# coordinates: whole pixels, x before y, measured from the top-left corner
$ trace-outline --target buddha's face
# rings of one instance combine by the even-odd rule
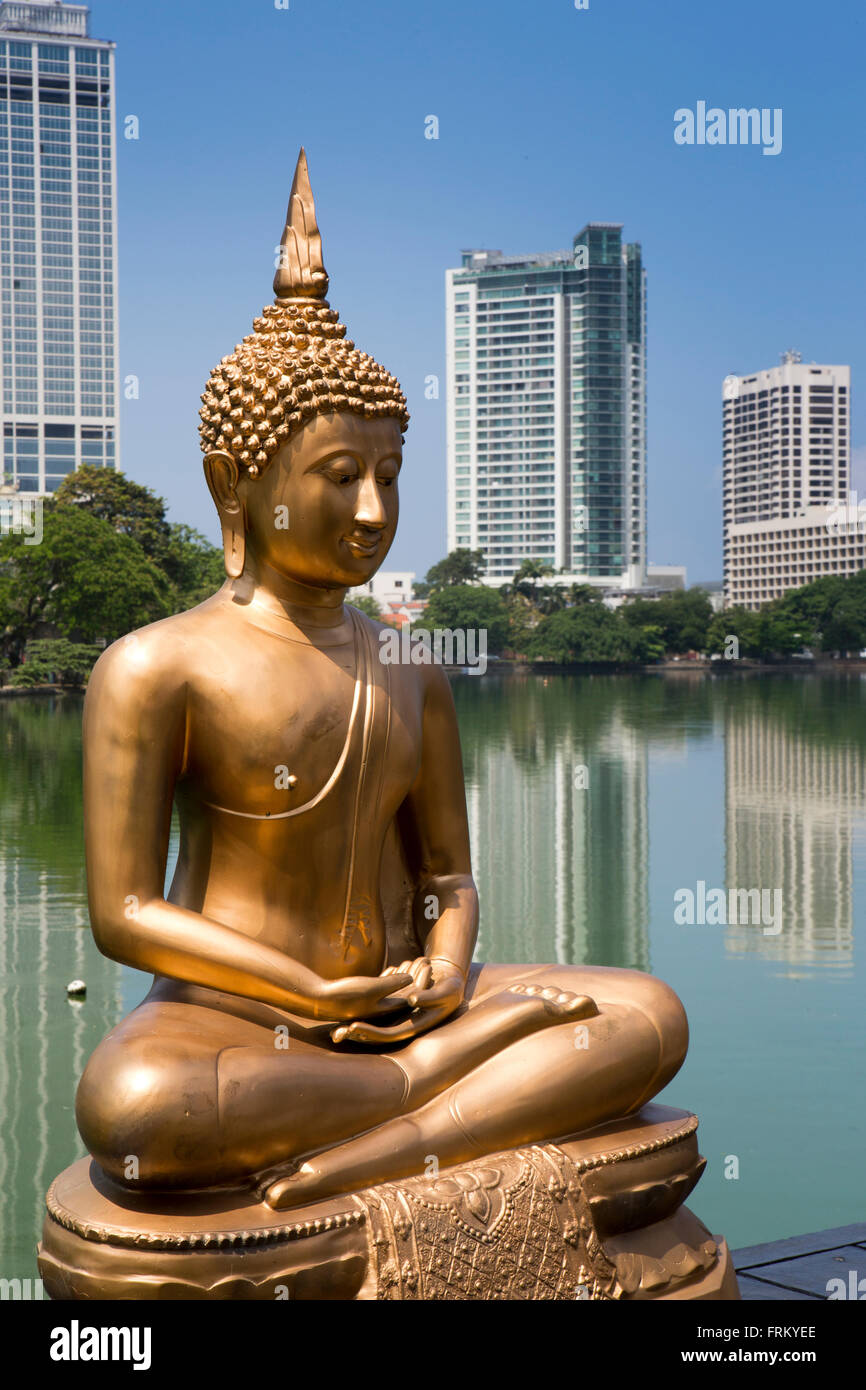
[[[366,583],[382,563],[392,543],[398,519],[398,478],[402,454],[400,425],[396,416],[371,420],[353,411],[330,411],[315,415],[277,452],[259,479],[244,478],[236,491],[246,511],[246,545],[249,553],[288,579],[308,585],[332,588],[356,587]]]

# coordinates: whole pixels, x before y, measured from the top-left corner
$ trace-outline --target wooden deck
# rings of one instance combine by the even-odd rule
[[[851,1225],[733,1251],[733,1257],[742,1299],[760,1301],[827,1301],[829,1294],[828,1285],[832,1279],[844,1280],[846,1298],[866,1299],[866,1223]]]

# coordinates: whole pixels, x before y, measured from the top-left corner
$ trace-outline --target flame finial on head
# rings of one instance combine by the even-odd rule
[[[291,435],[319,412],[352,410],[367,418],[398,417],[403,432],[409,422],[406,400],[395,377],[346,337],[346,329],[325,298],[328,287],[305,153],[301,148],[295,172],[274,284],[276,298],[253,323],[253,332],[214,368],[202,397],[200,436],[203,450],[231,452],[238,466],[255,479]]]
[[[326,298],[329,280],[322,259],[322,244],[317,222],[305,151],[302,146],[298,157],[288,207],[285,226],[280,243],[279,263],[273,283],[274,292],[279,300],[293,299]]]

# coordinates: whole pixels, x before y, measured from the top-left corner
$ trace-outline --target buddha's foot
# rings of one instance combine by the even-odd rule
[[[456,1057],[451,1076],[442,1075],[442,1093],[431,1103],[441,1110],[430,1127],[430,1106],[426,1107],[427,1121],[418,1119],[419,1110],[390,1119],[375,1129],[326,1150],[299,1164],[286,1164],[259,1175],[257,1191],[260,1199],[275,1210],[301,1205],[377,1183],[420,1172],[432,1148],[445,1163],[462,1161],[470,1155],[462,1151],[466,1140],[455,1124],[449,1108],[449,1088],[483,1061],[517,1041],[548,1026],[596,1016],[600,1011],[592,998],[553,986],[519,982],[478,1002],[459,1018],[439,1026],[449,1038]],[[436,1046],[439,1028],[414,1041],[414,1066],[422,1065],[425,1049]],[[445,1153],[449,1143],[457,1143],[453,1153]]]
[[[302,1165],[297,1160],[289,1160],[259,1172],[254,1188],[255,1194],[259,1201],[274,1205],[270,1200],[270,1193],[282,1187],[280,1186],[297,1175]]]
[[[299,1165],[291,1165],[289,1170],[276,1177],[272,1175],[261,1181],[257,1189],[258,1198],[273,1209],[278,1210],[313,1202],[330,1194],[322,1191],[322,1176],[314,1164],[306,1163]]]
[[[596,1016],[599,1011],[595,1001],[589,996],[576,994],[553,986],[525,983],[518,983],[509,987],[502,996],[494,996],[497,998],[516,995],[524,999],[534,999],[555,1022],[562,1022],[584,1017]]]
[[[376,1047],[403,1043],[413,1038],[413,1022],[422,1024],[414,1035],[411,1071],[420,1076],[424,1070],[424,1059],[429,1060],[430,1048],[437,1057],[442,1051],[443,1030],[447,1030],[449,1041],[446,1051],[457,1063],[449,1080],[455,1080],[512,1042],[549,1025],[597,1015],[598,1010],[592,998],[565,990],[558,986],[520,982],[475,1002],[456,1016],[446,1017],[432,1027],[424,1025],[424,1011],[415,1012],[402,1024],[380,1027],[363,1020],[341,1025],[332,1031],[331,1038],[337,1044],[347,1041]]]

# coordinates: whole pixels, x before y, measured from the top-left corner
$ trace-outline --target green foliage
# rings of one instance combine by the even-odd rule
[[[80,683],[88,674],[94,644],[109,643],[128,631],[199,604],[218,589],[225,579],[222,552],[192,527],[167,521],[163,499],[115,470],[83,465],[44,503],[42,544],[27,546],[23,535],[0,535],[0,665],[17,667],[27,651],[26,661],[12,677],[17,684],[39,684],[53,676],[64,683]],[[705,590],[673,591],[657,600],[636,599],[613,611],[605,607],[598,587],[576,583],[567,587],[549,582],[557,572],[543,560],[526,558],[510,582],[497,589],[483,584],[485,552],[461,547],[439,561],[415,587],[416,596],[429,598],[426,613],[414,626],[430,630],[486,628],[490,654],[512,653],[535,661],[641,663],[691,651],[723,654],[727,637],[737,636],[740,655],[761,658],[783,657],[803,648],[845,653],[866,646],[866,569],[849,578],[827,576],[755,612],[733,608],[714,615]],[[352,601],[355,607],[379,620],[378,603],[366,595]]]
[[[662,650],[658,630],[650,627],[631,627],[623,622],[618,612],[609,609],[601,603],[593,602],[559,611],[543,618],[530,638],[527,654],[533,659],[555,662],[630,663],[654,660]]]
[[[149,558],[160,564],[168,547],[171,529],[165,515],[165,502],[148,488],[131,480],[118,470],[86,464],[66,476],[54,495],[57,504],[73,506],[110,525],[112,529],[135,540]]]
[[[173,586],[176,596],[173,611],[180,612],[195,606],[214,594],[224,584],[226,576],[222,549],[214,546],[198,531],[182,523],[172,523],[169,528],[168,538],[155,561],[166,575]]]
[[[804,642],[815,650],[834,651],[859,651],[866,643],[866,569],[847,578],[832,576],[819,579],[808,585],[787,594],[771,607],[791,620],[804,635]]]
[[[428,570],[425,580],[413,587],[417,597],[425,597],[450,586],[475,584],[480,581],[485,571],[484,554],[483,550],[471,550],[467,548],[458,548]]]
[[[656,600],[636,599],[613,611],[606,608],[598,587],[576,583],[566,587],[545,582],[556,574],[550,565],[530,557],[522,562],[511,583],[485,592],[497,595],[505,610],[507,631],[499,646],[501,627],[497,626],[497,646],[491,649],[535,660],[558,662],[650,662],[691,651],[723,654],[727,638],[737,636],[740,656],[762,659],[783,658],[806,647],[841,652],[858,651],[866,645],[866,569],[849,578],[827,577],[793,592],[758,611],[731,608],[714,615],[708,592],[699,588],[673,591]],[[462,600],[445,610],[428,607],[423,626],[484,626],[470,609],[465,617]],[[428,573],[444,586],[430,597],[462,587],[445,579],[454,572],[448,563],[458,554],[480,556],[481,552],[456,552]]]
[[[759,611],[752,611],[734,606],[715,615],[707,631],[706,652],[724,654],[729,637],[737,637],[740,656],[764,659],[789,655],[806,645],[803,631],[793,617],[771,605]]]
[[[225,580],[222,552],[196,530],[182,523],[169,523],[165,513],[165,502],[148,488],[133,481],[117,470],[89,465],[83,465],[66,477],[54,496],[57,505],[74,508],[108,524],[114,531],[135,541],[145,555],[167,578],[172,588],[170,612],[180,612],[194,606],[213,594]]]
[[[635,650],[637,654],[632,659],[647,663],[662,660],[665,655],[665,645],[663,628],[658,625],[644,624],[632,635],[632,639],[637,643]]]
[[[561,590],[539,583],[544,579],[552,577],[557,573],[554,567],[538,559],[524,558],[515,574],[511,583],[503,586],[506,597],[523,596],[541,611],[552,612],[564,606],[565,600]]]
[[[560,590],[568,606],[580,606],[587,603],[598,603],[602,601],[602,597],[598,589],[589,584],[573,583],[567,588]]]
[[[52,682],[53,676],[49,670],[38,664],[22,664],[15,668],[10,677],[8,683],[11,687],[20,688],[29,688],[43,685]]]
[[[845,652],[852,651],[859,652],[866,642],[866,612],[861,599],[854,595],[845,595],[834,606],[832,614],[821,631],[821,645],[825,650]]]
[[[373,619],[377,621],[382,621],[381,611],[378,603],[371,595],[361,594],[363,595],[352,596],[349,602],[351,606]]]
[[[715,614],[710,622],[706,636],[705,650],[710,654],[724,655],[729,638],[735,637],[739,645],[739,656],[754,656],[757,642],[757,613],[738,607],[731,607]]]
[[[520,655],[527,655],[534,631],[543,617],[565,609],[569,604],[595,600],[596,594],[590,585],[573,585],[569,588],[541,583],[544,579],[554,576],[557,570],[541,560],[527,558],[522,561],[511,582],[503,585],[499,591],[508,606],[510,628],[509,649]]]
[[[26,545],[24,536],[11,533],[0,537],[0,653],[6,663],[18,664],[26,643],[36,635],[41,624],[49,624],[70,641],[110,642],[134,628],[166,616],[172,611],[172,588],[166,576],[145,556],[137,542],[84,510],[46,502],[43,514],[43,538],[40,545]]]
[[[508,617],[508,650],[519,656],[526,656],[532,636],[542,618],[540,612],[530,599],[519,593],[509,592],[509,586],[505,586],[499,591],[506,605]]]
[[[16,668],[10,680],[11,685],[17,687],[29,687],[52,683],[63,685],[83,685],[100,654],[99,646],[69,642],[66,638],[56,639],[37,639],[27,643],[23,663]]]
[[[520,589],[522,585],[527,584],[532,587],[536,585],[539,580],[552,576],[556,573],[554,567],[538,559],[530,558],[524,558],[514,576],[513,585],[514,590]]]
[[[222,552],[192,527],[167,521],[163,499],[113,469],[84,465],[62,482],[54,496],[43,503],[43,538],[39,545],[26,545],[23,535],[0,535],[0,664],[16,666],[46,630],[74,643],[112,642],[132,629],[197,605],[218,590],[225,578]],[[20,683],[38,683],[35,673],[46,668],[28,655],[26,666],[15,679]]]
[[[413,623],[413,630],[487,629],[487,651],[492,654],[500,654],[509,642],[509,612],[498,589],[483,585],[453,584],[432,593],[422,618]]]
[[[661,628],[661,639],[665,651],[673,653],[705,650],[707,630],[713,616],[709,597],[704,590],[693,588],[688,590],[676,590],[656,600],[637,599],[626,603],[621,610],[624,619],[629,626],[636,628],[650,626]]]

